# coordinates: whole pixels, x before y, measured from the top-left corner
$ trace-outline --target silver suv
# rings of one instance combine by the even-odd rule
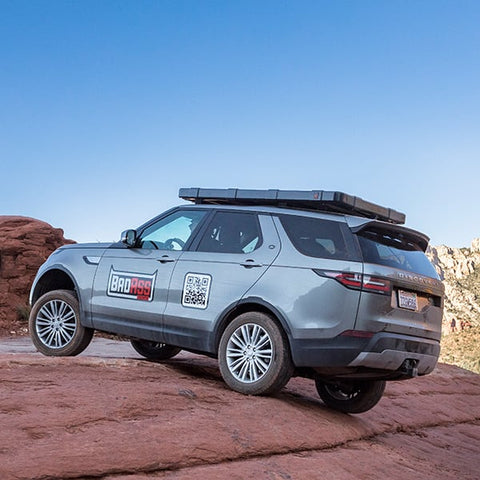
[[[148,359],[165,360],[184,350],[217,357],[224,381],[235,391],[254,395],[271,394],[281,389],[293,375],[313,378],[321,398],[329,407],[348,413],[361,413],[373,407],[381,398],[387,380],[400,380],[431,373],[439,357],[444,287],[424,253],[428,243],[426,235],[400,225],[406,220],[403,214],[340,192],[180,188],[179,197],[192,202],[173,208],[136,229],[123,232],[121,242],[110,244],[78,244],[61,247],[40,267],[31,290],[30,334],[37,349],[47,355],[77,355],[86,348],[96,330],[127,336],[135,350]]]

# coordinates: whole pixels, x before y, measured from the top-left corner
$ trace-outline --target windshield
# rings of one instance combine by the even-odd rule
[[[438,278],[437,272],[424,253],[420,246],[401,233],[369,229],[358,232],[358,237],[363,256],[365,262],[383,265],[400,269],[434,278]]]

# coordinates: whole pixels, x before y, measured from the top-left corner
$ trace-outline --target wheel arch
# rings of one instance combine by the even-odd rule
[[[243,299],[227,308],[221,316],[221,318],[217,323],[215,328],[213,337],[214,341],[213,349],[216,355],[218,351],[221,337],[225,329],[231,321],[241,314],[254,311],[264,313],[270,316],[277,322],[284,332],[291,349],[291,331],[285,317],[273,306],[259,297],[249,297]]]
[[[69,290],[74,292],[79,302],[81,302],[78,292],[78,287],[72,275],[64,269],[59,267],[53,267],[42,274],[36,281],[30,296],[30,302],[32,306],[43,295],[54,290]]]

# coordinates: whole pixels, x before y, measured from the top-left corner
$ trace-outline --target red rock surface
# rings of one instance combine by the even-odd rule
[[[480,479],[480,376],[452,366],[441,365],[429,376],[404,382],[389,382],[384,399],[372,410],[356,417],[326,409],[317,396],[312,381],[295,378],[275,398],[247,397],[229,390],[222,381],[215,360],[184,353],[167,363],[157,364],[135,359],[82,356],[74,358],[50,358],[25,353],[0,355],[0,426],[0,476],[1,480],[99,478],[106,480],[199,479],[329,479],[342,480],[375,479],[472,479]]]
[[[36,273],[39,267],[55,249],[67,243],[74,243],[65,239],[63,229],[55,228],[44,222],[27,217],[15,216],[0,216],[0,334],[25,333],[25,323],[18,322],[18,309],[27,307],[30,288]]]
[[[228,389],[220,378],[215,360],[184,353],[163,365],[132,358],[93,356],[87,353],[75,358],[51,358],[29,353],[24,349],[19,353],[0,353],[0,480],[46,480],[97,478],[105,480],[202,479],[210,480],[237,479],[295,480],[302,479],[356,480],[363,479],[402,480],[480,479],[480,376],[452,366],[440,365],[430,376],[404,382],[389,382],[383,399],[373,410],[358,416],[349,416],[327,409],[318,398],[312,381],[294,378],[278,396],[268,398],[243,396]],[[26,304],[31,283],[38,267],[55,248],[70,241],[64,239],[62,230],[34,219],[0,216],[0,346],[9,343],[2,335],[19,329],[16,307]]]

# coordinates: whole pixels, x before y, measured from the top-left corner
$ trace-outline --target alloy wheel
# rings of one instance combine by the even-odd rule
[[[75,334],[77,326],[77,320],[76,315],[72,307],[66,302],[62,300],[51,300],[43,305],[39,311],[36,318],[36,330],[38,337],[43,344],[50,348],[55,349],[63,348],[71,341]]]
[[[248,383],[257,381],[265,375],[269,368],[274,355],[272,342],[270,336],[264,328],[256,324],[249,323],[241,326],[233,332],[228,341],[226,355],[227,361],[227,365],[234,378],[241,382]]]

